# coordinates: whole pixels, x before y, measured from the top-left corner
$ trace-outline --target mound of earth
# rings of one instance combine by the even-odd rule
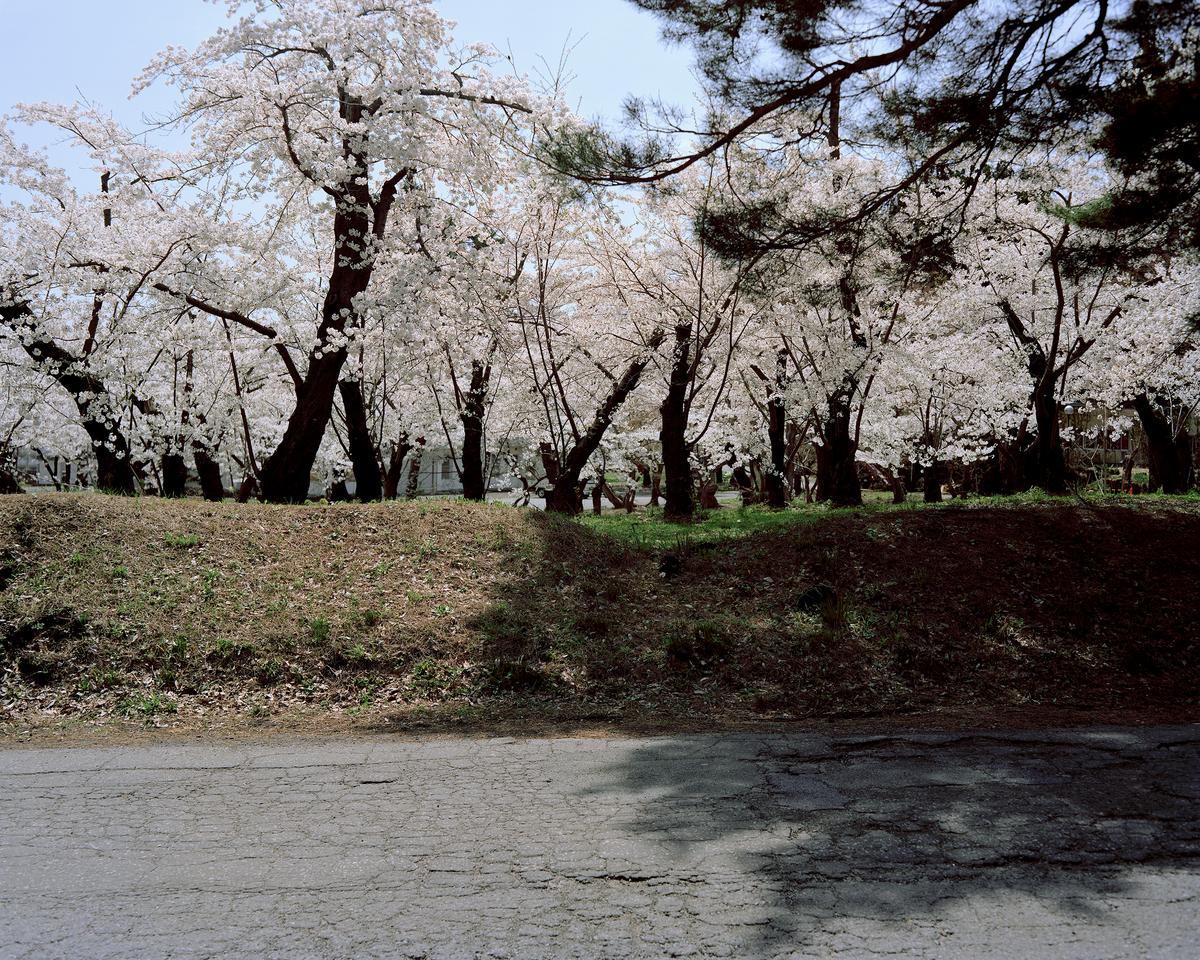
[[[11,724],[125,716],[179,724],[198,718],[344,715],[626,719],[655,718],[702,724],[947,710],[1127,709],[1193,711],[1200,691],[1200,513],[1193,506],[979,505],[953,509],[842,513],[746,537],[655,552],[537,512],[447,500],[371,505],[264,506],[76,495],[0,497],[0,706]]]

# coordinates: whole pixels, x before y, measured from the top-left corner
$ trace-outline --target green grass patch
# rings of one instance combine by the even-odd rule
[[[723,507],[717,510],[698,510],[691,524],[667,523],[660,508],[647,507],[631,514],[614,512],[596,516],[589,513],[580,519],[588,529],[650,552],[683,550],[692,545],[712,543],[790,530],[831,518],[912,511],[978,509],[1014,509],[1042,505],[1066,506],[1083,503],[1091,506],[1134,505],[1143,500],[1166,505],[1200,503],[1200,490],[1181,495],[1141,494],[1136,497],[1112,492],[1094,486],[1078,489],[1067,495],[1053,495],[1036,488],[1024,493],[992,497],[976,496],[960,499],[948,499],[940,503],[926,503],[918,492],[899,504],[893,503],[889,492],[863,490],[863,506],[847,508],[834,508],[826,504],[795,500],[786,509],[774,510],[760,505]],[[869,528],[865,534],[869,540],[881,536],[880,531]]]
[[[800,509],[774,510],[753,506],[699,512],[691,524],[668,523],[659,508],[647,508],[632,514],[587,515],[583,519],[584,525],[597,532],[620,540],[639,548],[653,551],[679,549],[695,543],[710,543],[762,533],[789,529],[801,524],[812,522],[828,512],[825,507]]]

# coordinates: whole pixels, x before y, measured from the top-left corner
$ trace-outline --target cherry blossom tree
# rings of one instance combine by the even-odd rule
[[[173,121],[192,132],[194,161],[186,176],[211,222],[204,245],[191,244],[158,288],[199,311],[262,335],[277,348],[293,382],[295,399],[284,430],[258,472],[261,496],[269,500],[300,500],[307,495],[309,478],[339,394],[342,401],[347,442],[362,497],[380,496],[382,480],[358,379],[340,377],[374,293],[371,283],[382,261],[410,253],[393,245],[392,219],[409,216],[449,178],[493,179],[493,156],[519,137],[521,122],[533,109],[525,87],[489,72],[485,47],[453,48],[448,25],[425,0],[378,4],[332,0],[261,2],[229,4],[233,22],[192,51],[167,50],[144,72],[142,84],[162,79],[178,88],[181,103]],[[272,322],[278,305],[236,295],[245,278],[230,278],[229,264],[271,260],[278,289],[290,275],[311,315],[289,332]],[[267,245],[230,246],[228,237],[245,237],[251,220]]]

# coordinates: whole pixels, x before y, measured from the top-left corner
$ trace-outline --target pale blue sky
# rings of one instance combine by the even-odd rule
[[[162,111],[169,102],[169,91],[149,91],[130,102],[130,81],[158,50],[169,44],[191,46],[224,21],[223,7],[197,0],[0,0],[0,21],[4,34],[0,71],[0,114],[9,111],[15,103],[41,101],[68,102],[81,95],[112,111],[117,118],[136,129],[141,115]],[[434,0],[444,17],[457,21],[456,40],[488,42],[507,53],[510,47],[519,71],[533,73],[542,57],[555,64],[569,36],[575,49],[569,61],[571,102],[585,117],[617,117],[626,94],[633,93],[678,104],[691,103],[696,88],[689,51],[662,44],[655,20],[622,0]],[[51,147],[53,159],[73,167],[65,155]],[[41,136],[30,138],[47,146]]]

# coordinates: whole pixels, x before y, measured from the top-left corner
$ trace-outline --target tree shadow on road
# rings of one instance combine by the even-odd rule
[[[636,800],[625,827],[641,840],[654,862],[629,868],[692,877],[693,912],[707,923],[740,929],[739,957],[775,956],[805,949],[818,951],[852,928],[855,945],[876,935],[891,947],[926,950],[936,942],[938,924],[988,911],[1011,922],[1018,937],[1044,923],[1102,924],[1115,899],[1136,894],[1139,880],[1132,872],[1139,865],[1183,869],[1200,866],[1200,737],[1195,728],[1179,728],[1159,736],[1102,731],[1067,734],[946,734],[873,738],[683,737],[652,741],[606,772],[608,782],[583,793],[613,793]],[[992,932],[1007,925],[1000,919],[989,924]]]

